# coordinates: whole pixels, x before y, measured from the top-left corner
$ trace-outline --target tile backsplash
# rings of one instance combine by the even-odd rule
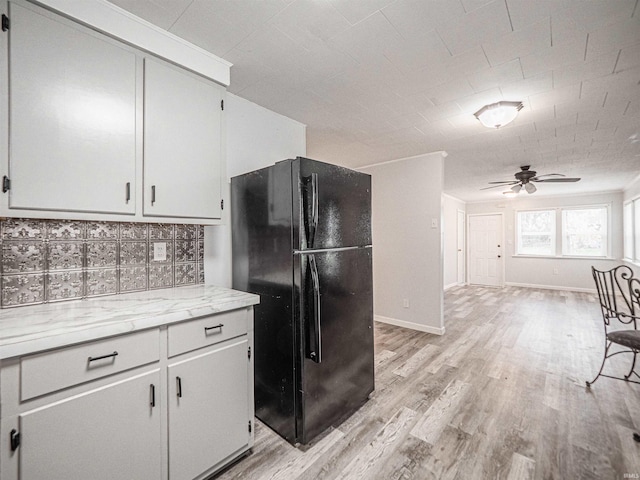
[[[0,274],[1,308],[84,298],[160,288],[174,287],[204,283],[204,229],[202,225],[159,224],[23,219],[1,219],[0,224],[1,270]]]

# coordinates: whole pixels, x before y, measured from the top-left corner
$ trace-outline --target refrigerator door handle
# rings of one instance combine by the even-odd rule
[[[321,363],[322,359],[322,346],[321,323],[320,296],[320,288],[318,271],[315,257],[313,254],[309,256],[309,260],[311,269],[311,276],[313,288],[313,318],[310,324],[310,345],[309,358],[316,363]]]
[[[311,175],[303,178],[302,184],[303,186],[301,207],[302,205],[303,229],[304,237],[302,245],[302,249],[313,249],[318,222],[319,203],[318,196],[318,177],[317,173],[312,173]],[[309,188],[311,191],[311,212],[309,212]]]
[[[318,173],[312,173],[311,176],[312,202],[312,219],[309,240],[308,248],[314,248],[315,236],[318,225],[319,208],[318,185]]]

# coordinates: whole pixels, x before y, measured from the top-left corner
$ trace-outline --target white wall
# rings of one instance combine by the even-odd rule
[[[225,103],[226,129],[226,170],[228,178],[271,165],[280,160],[306,155],[306,126],[300,123],[259,106],[240,97],[227,93]],[[225,225],[205,227],[205,283],[231,287],[231,239],[229,193],[230,183],[226,183],[224,217]]]
[[[586,291],[595,291],[590,269],[592,265],[600,269],[609,269],[621,263],[623,243],[622,230],[622,192],[587,195],[540,197],[534,195],[521,194],[513,199],[501,199],[495,202],[467,203],[467,215],[486,213],[503,213],[505,222],[505,284]],[[551,208],[584,205],[599,205],[610,204],[610,231],[611,259],[551,258],[515,257],[515,211],[525,209]],[[559,274],[553,274],[555,268]]]
[[[465,212],[466,207],[465,202],[446,194],[443,197],[443,212],[442,216],[443,238],[443,284],[445,289],[458,283],[457,275],[458,271],[457,233],[457,218],[459,210]]]
[[[374,297],[374,312],[376,320],[437,334],[444,334],[443,313],[443,282],[441,204],[444,169],[444,153],[439,152],[361,168],[363,172],[372,175],[372,218]],[[410,307],[405,308],[403,303],[406,298]],[[431,227],[435,220],[435,228]]]

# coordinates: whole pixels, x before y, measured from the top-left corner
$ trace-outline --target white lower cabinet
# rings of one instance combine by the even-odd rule
[[[19,415],[19,425],[21,438],[19,476],[20,480],[88,480],[148,480],[161,478],[161,451],[159,439],[161,434],[160,408],[158,404],[153,402],[153,392],[160,384],[160,371],[151,372],[51,404]]]
[[[169,476],[171,480],[192,480],[209,471],[212,467],[249,444],[252,427],[252,410],[247,393],[249,356],[249,346],[245,335],[237,341],[226,342],[222,347],[209,347],[195,357],[168,365],[169,406]]]
[[[251,355],[253,336],[253,309],[249,307],[156,328],[2,361],[0,374],[0,479],[8,480],[199,480],[211,475],[250,449],[253,444],[253,362]],[[23,386],[52,375],[56,379],[39,389],[23,391]]]

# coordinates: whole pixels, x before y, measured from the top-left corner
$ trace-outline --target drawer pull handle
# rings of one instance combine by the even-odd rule
[[[91,362],[108,358],[115,357],[119,354],[117,353],[119,352],[115,351],[113,353],[96,357],[88,357],[88,362]]]
[[[177,376],[176,378],[177,388],[177,397],[180,398],[182,397],[182,391],[181,382],[181,378]]]
[[[225,325],[223,324],[222,323],[217,325],[209,327],[204,327],[205,333],[206,334],[211,330],[215,329],[219,329],[219,331],[214,333],[221,333],[222,331],[222,327]]]
[[[152,408],[156,406],[155,393],[155,386],[154,384],[150,384],[150,394],[151,398],[150,401],[150,405]]]

